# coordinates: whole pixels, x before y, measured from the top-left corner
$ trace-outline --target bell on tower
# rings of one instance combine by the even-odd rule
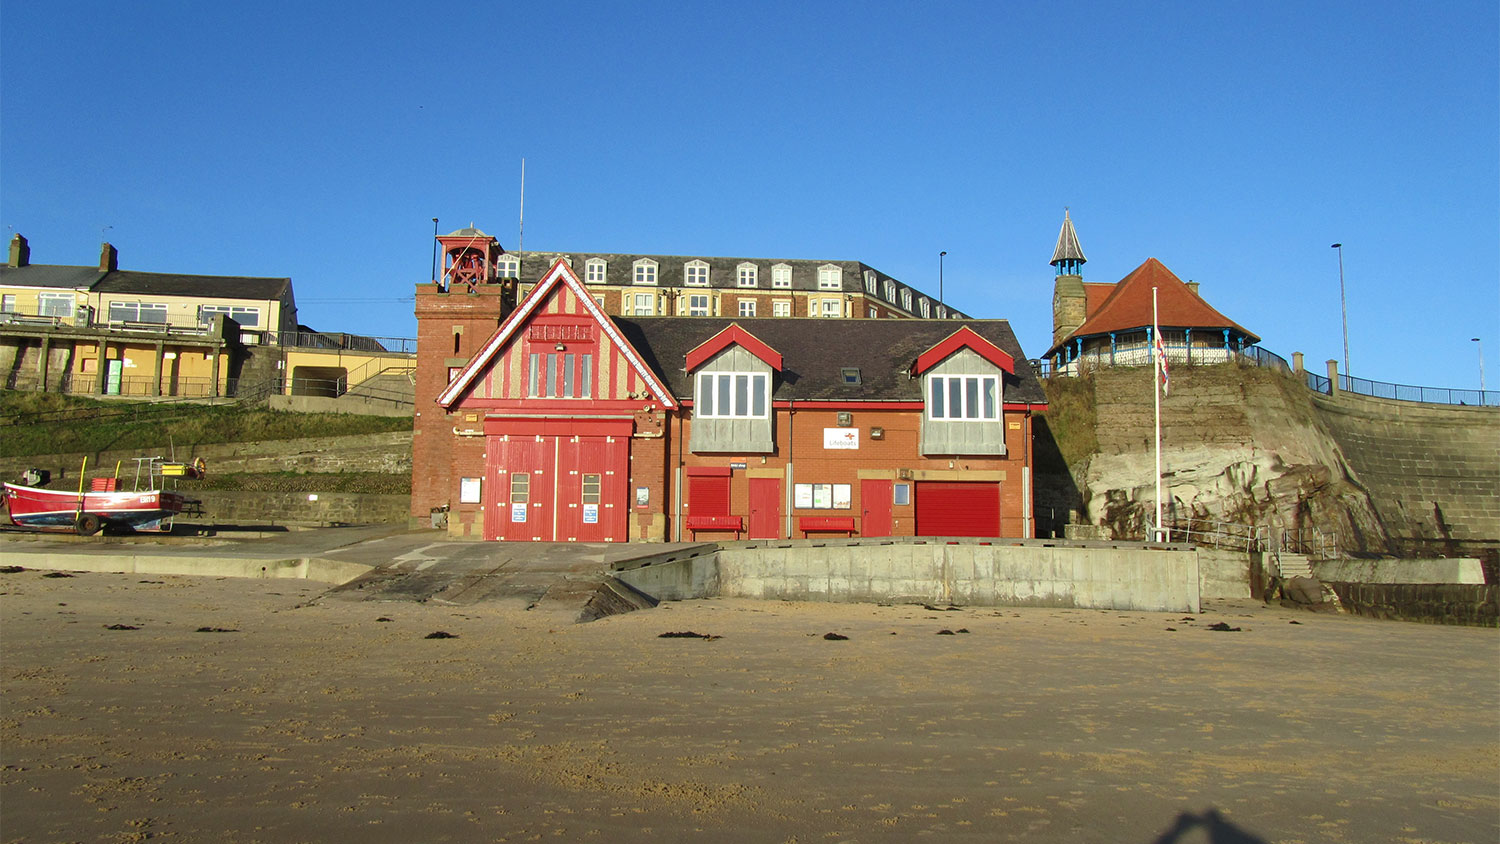
[[[474,227],[472,223],[469,227],[460,229],[437,238],[444,252],[443,272],[440,284],[443,291],[450,291],[457,285],[463,285],[473,292],[479,285],[497,283],[497,260],[504,252],[497,240]]]

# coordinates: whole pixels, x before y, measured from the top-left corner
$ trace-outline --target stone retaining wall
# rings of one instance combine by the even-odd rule
[[[1330,583],[1345,609],[1356,614],[1377,618],[1472,626],[1500,627],[1500,585],[1444,584],[1382,584]]]
[[[195,524],[236,524],[259,523],[282,524],[407,524],[410,497],[406,495],[381,495],[342,493],[287,493],[204,490],[192,492],[191,497],[202,502],[202,513],[183,516],[177,521]]]
[[[369,472],[388,474],[410,474],[412,469],[411,447],[412,434],[409,430],[371,434],[187,446],[177,447],[175,456],[178,460],[187,461],[202,457],[208,465],[209,472],[218,474],[291,472],[306,473]],[[18,478],[26,468],[37,467],[50,470],[54,484],[76,478],[84,454],[0,458],[0,478]],[[108,451],[88,455],[91,476],[104,467],[112,469],[117,461],[123,461],[121,472],[127,483],[134,470],[134,459],[144,455],[135,451]]]

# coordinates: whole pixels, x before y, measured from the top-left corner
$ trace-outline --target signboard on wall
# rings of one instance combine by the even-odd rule
[[[824,449],[858,450],[859,446],[859,428],[824,428]]]
[[[583,516],[582,521],[586,524],[597,524],[599,520],[599,504],[583,504]]]
[[[461,479],[460,484],[460,503],[477,503],[481,501],[481,479],[477,477],[466,477]]]
[[[516,503],[511,505],[511,522],[516,523],[523,523],[527,521],[527,511],[528,505],[524,503]]]

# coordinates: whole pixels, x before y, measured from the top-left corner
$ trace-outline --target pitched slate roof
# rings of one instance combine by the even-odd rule
[[[29,264],[21,267],[0,266],[0,284],[16,287],[71,289],[89,289],[101,276],[100,270],[96,267]]]
[[[1157,287],[1157,308],[1159,325],[1164,328],[1227,329],[1245,336],[1252,342],[1258,342],[1260,338],[1220,313],[1195,293],[1157,259],[1150,258],[1116,284],[1112,292],[1078,329],[1048,350],[1047,355],[1051,355],[1074,338],[1138,329],[1152,325],[1152,287]]]
[[[904,310],[901,298],[903,289],[912,292],[912,313],[919,313],[919,300],[929,298],[934,315],[939,303],[937,299],[859,261],[659,255],[536,251],[521,253],[507,252],[505,257],[521,259],[521,277],[524,284],[539,281],[556,259],[566,259],[580,278],[587,278],[586,265],[590,259],[602,259],[607,263],[604,284],[642,287],[648,289],[653,285],[635,285],[633,275],[635,262],[643,258],[657,262],[658,287],[686,287],[686,264],[703,261],[709,268],[709,288],[774,294],[787,288],[772,288],[772,267],[779,264],[791,267],[791,290],[821,292],[865,292],[865,273],[873,273],[876,283],[874,296]],[[828,264],[842,269],[840,291],[819,291],[818,269]],[[757,285],[753,288],[739,288],[738,283],[738,267],[745,262],[757,266]],[[895,301],[886,300],[884,284],[888,280],[895,284]],[[964,315],[950,304],[944,303],[951,315]]]
[[[783,355],[783,368],[774,393],[774,400],[923,401],[922,380],[911,376],[910,368],[920,355],[966,326],[1014,358],[1015,375],[1005,375],[1004,388],[1005,401],[1044,404],[1048,401],[1007,320],[948,320],[944,321],[789,318],[615,317],[614,322],[647,362],[679,398],[693,395],[692,378],[684,367],[687,353],[730,325],[735,323]],[[859,367],[861,384],[851,385],[844,383],[842,368]]]
[[[97,292],[187,296],[207,298],[233,298],[263,300],[277,300],[291,289],[290,278],[239,277],[195,275],[117,270],[109,273],[92,288]]]

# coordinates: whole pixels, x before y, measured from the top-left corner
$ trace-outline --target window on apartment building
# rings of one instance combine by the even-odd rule
[[[592,353],[578,354],[567,352],[563,353],[531,353],[528,357],[528,396],[536,398],[590,398],[592,379]]]
[[[896,285],[892,280],[886,279],[883,284],[883,298],[888,302],[894,303],[896,299]]]
[[[589,259],[586,263],[586,281],[589,283],[605,283],[607,274],[607,262],[602,259]]]
[[[773,316],[778,317],[790,317],[792,314],[792,302],[784,300],[778,300],[773,303]]]
[[[38,315],[42,316],[73,317],[75,298],[73,293],[39,293],[38,298]]]
[[[878,318],[878,309],[871,305],[868,309],[868,317],[873,319],[874,318]]]
[[[753,300],[741,300],[738,304],[738,312],[740,317],[756,317],[756,302]]]
[[[790,265],[782,263],[772,266],[772,287],[779,289],[790,289],[792,285],[792,269]]]
[[[118,302],[110,302],[109,307],[109,321],[113,323],[120,322],[137,322],[163,324],[167,324],[167,305],[158,303]]]
[[[216,315],[224,314],[246,328],[254,328],[260,325],[260,309],[256,307],[202,306],[199,310],[198,321],[200,325],[207,325],[211,323]]]
[[[693,294],[688,297],[688,316],[706,316],[710,315],[710,297],[705,294]]]
[[[505,258],[503,257],[497,260],[496,265],[498,276],[502,278],[519,278],[519,260],[512,258]]]
[[[838,299],[823,299],[821,309],[821,316],[828,318],[842,317],[842,302]]]
[[[767,416],[769,377],[763,373],[729,373],[707,372],[698,375],[694,409],[694,416],[709,418],[763,418]]]
[[[602,311],[605,307],[606,301],[604,295],[596,295],[592,297]]]
[[[702,261],[693,261],[685,265],[685,284],[689,286],[709,286],[709,267],[707,263]]]
[[[864,274],[864,284],[866,292],[871,295],[875,295],[877,291],[877,281],[874,271],[866,270]]]
[[[14,294],[0,294],[0,313],[16,313],[16,298]]]
[[[633,263],[633,280],[635,284],[649,284],[653,285],[657,283],[657,272],[658,266],[656,262],[649,259],[639,259]]]
[[[937,309],[937,317],[940,319],[946,319],[948,316],[948,312],[945,306],[940,305]]]
[[[818,269],[818,289],[823,290],[842,290],[842,269],[835,265],[824,265]]]
[[[652,293],[639,293],[633,295],[633,309],[632,313],[635,315],[647,316],[656,314],[656,295]]]
[[[902,289],[901,294],[902,304],[903,308],[909,312],[912,310],[913,299],[912,292],[908,289]]]
[[[998,418],[998,375],[933,375],[928,380],[928,417],[935,420],[993,420]]]
[[[931,314],[931,301],[923,297],[919,302],[920,315],[924,318],[929,318]]]
[[[755,264],[747,263],[742,263],[737,268],[737,283],[739,287],[746,288],[752,288],[758,286],[758,269]]]

